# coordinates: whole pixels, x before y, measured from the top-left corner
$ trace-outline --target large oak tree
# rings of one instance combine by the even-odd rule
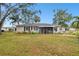
[[[36,4],[28,3],[0,3],[0,32],[1,34],[1,29],[6,19],[11,20],[12,20],[12,24],[13,23],[17,22],[19,25],[20,22],[24,23],[22,22],[26,23],[30,23],[28,22],[33,19],[30,19],[34,16],[32,15],[36,15],[36,13],[40,12],[36,10],[35,10],[31,7],[34,7],[32,6]]]

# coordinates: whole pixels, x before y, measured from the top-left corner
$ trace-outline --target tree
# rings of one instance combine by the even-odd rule
[[[23,21],[26,23],[24,24],[29,23],[34,23],[36,21],[34,20],[36,15],[39,14],[41,14],[41,11],[39,10],[29,10],[25,12],[22,13],[26,13],[22,15],[27,17],[24,17],[25,20],[27,20],[27,22]]]
[[[34,17],[34,21],[35,23],[40,22],[40,17],[36,15]]]
[[[12,24],[17,23],[18,26],[22,20],[19,18],[19,15],[13,15],[8,18],[12,20],[11,24],[12,22]]]
[[[26,10],[31,6],[34,4],[30,3],[32,4],[28,3],[12,3],[14,4],[10,3],[0,3],[0,9],[1,7],[0,13],[0,17],[1,15],[0,20],[0,32],[1,34],[1,29],[5,20],[6,19],[10,16],[12,16],[12,14],[19,15],[19,12],[20,14],[22,9],[26,9]],[[13,20],[15,20],[14,18]],[[11,19],[10,18],[10,20],[11,20]]]
[[[65,23],[71,20],[72,19],[72,15],[67,12],[67,10],[58,9],[53,11],[54,13],[53,24],[60,25],[64,27],[65,27],[69,26]]]
[[[35,21],[34,22],[34,18],[37,14],[41,14],[41,11],[40,10],[36,10],[32,8],[32,9],[33,10],[29,9],[30,10],[22,9],[20,14],[19,12],[19,15],[13,14],[14,15],[10,16],[10,19],[13,19],[13,22],[11,23],[16,23],[16,21],[19,26],[20,23],[25,24],[30,23],[34,23]]]
[[[71,26],[76,28],[79,29],[79,16],[76,16],[72,18],[75,18],[75,21],[72,22]]]

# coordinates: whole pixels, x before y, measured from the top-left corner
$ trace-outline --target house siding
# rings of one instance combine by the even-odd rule
[[[32,28],[31,26],[31,32],[39,32],[39,28],[37,26],[33,26]]]
[[[17,27],[16,30],[16,32],[24,32],[24,27]]]
[[[28,24],[26,25],[22,25],[15,27],[17,28],[17,32],[32,32],[45,33],[64,33],[65,32],[65,28],[60,27],[62,26],[57,26],[53,25],[55,26],[48,24],[49,25],[45,24],[40,25],[42,24]]]

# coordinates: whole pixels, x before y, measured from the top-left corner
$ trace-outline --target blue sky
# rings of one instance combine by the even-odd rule
[[[52,24],[53,20],[52,19],[54,14],[53,11],[55,9],[68,9],[68,11],[70,14],[71,12],[73,16],[79,16],[79,3],[40,3],[35,6],[36,9],[40,9],[42,13],[40,14],[41,22],[42,23],[47,23]],[[7,22],[3,25],[6,26],[11,26],[9,22],[10,21],[5,21]]]

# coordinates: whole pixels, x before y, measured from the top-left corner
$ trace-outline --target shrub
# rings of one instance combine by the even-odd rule
[[[27,34],[27,32],[17,32],[17,34]]]
[[[76,35],[79,36],[79,30]]]
[[[79,36],[79,31],[76,31],[71,34],[75,35]]]
[[[38,34],[38,32],[31,32],[31,34]]]
[[[67,31],[66,34],[73,34],[73,31]]]
[[[4,30],[1,30],[1,32],[4,32]]]

